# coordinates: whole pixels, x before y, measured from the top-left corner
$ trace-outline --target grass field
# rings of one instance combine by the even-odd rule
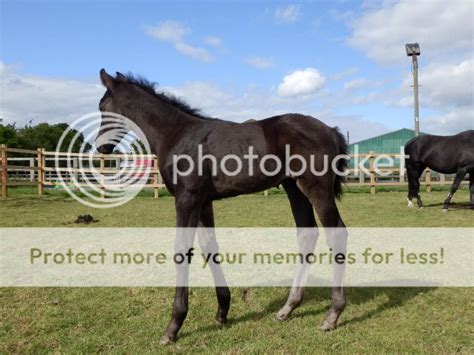
[[[288,288],[256,288],[251,290],[248,304],[241,299],[241,289],[231,289],[233,298],[228,325],[220,329],[213,321],[216,303],[213,289],[195,288],[191,291],[189,315],[177,343],[164,348],[159,346],[159,337],[169,321],[173,290],[168,288],[2,288],[0,292],[0,352],[86,352],[109,351],[122,353],[135,352],[218,352],[233,353],[256,352],[372,352],[460,352],[469,353],[474,351],[474,290],[467,288],[348,288],[348,306],[340,321],[340,327],[333,332],[323,333],[317,329],[329,306],[330,289],[312,288],[307,290],[304,303],[287,322],[276,322],[273,315],[285,301],[288,293]],[[90,209],[59,193],[39,198],[32,195],[31,191],[13,190],[10,198],[0,200],[0,226],[75,227],[74,221],[79,214],[92,214],[99,222],[87,227],[130,226],[174,226],[174,200],[166,195],[157,200],[147,196],[142,196],[119,208],[102,210]],[[348,226],[380,227],[385,226],[416,227],[474,227],[473,211],[466,208],[469,197],[466,189],[455,194],[456,205],[446,214],[441,211],[441,204],[446,194],[445,190],[422,194],[426,206],[423,210],[406,208],[405,191],[382,192],[372,195],[365,193],[347,193],[339,204],[342,216]],[[285,194],[274,192],[269,196],[251,195],[215,202],[216,224],[220,227],[260,226],[294,226]]]

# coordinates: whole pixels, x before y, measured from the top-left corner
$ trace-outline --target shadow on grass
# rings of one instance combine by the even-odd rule
[[[449,209],[464,209],[468,210],[470,209],[474,209],[474,205],[469,203],[470,202],[457,203],[453,203],[453,202],[449,204]],[[444,206],[444,202],[436,202],[438,203],[434,203],[426,204],[424,206],[425,208],[436,207],[440,207]]]
[[[420,294],[431,292],[437,288],[434,287],[356,287],[352,288],[345,288],[349,308],[352,305],[362,305],[370,302],[377,298],[384,297],[388,300],[380,304],[374,309],[370,310],[359,316],[344,320],[338,324],[338,328],[365,321],[387,310],[402,306],[408,301]],[[307,287],[305,291],[304,305],[316,304],[322,302],[327,302],[326,306],[322,308],[321,307],[309,309],[303,312],[296,312],[286,321],[291,321],[292,318],[299,318],[324,314],[329,310],[331,295],[331,289],[326,287],[322,288],[311,287]],[[239,316],[230,318],[224,327],[231,327],[247,321],[258,321],[270,315],[274,315],[284,304],[287,298],[287,293],[284,296],[274,299],[264,307],[263,311],[254,311],[243,314]],[[221,326],[216,324],[203,327],[193,331],[183,331],[179,337],[184,338],[192,335],[218,330]],[[345,319],[344,312],[342,318]]]
[[[385,311],[402,306],[408,301],[420,294],[431,292],[437,288],[435,287],[399,287],[401,288],[393,287],[373,287],[369,288],[349,288],[347,294],[349,308],[351,304],[364,304],[371,300],[384,295],[388,300],[378,305],[375,309],[370,310],[359,316],[350,319],[346,319],[337,325],[340,327],[364,321],[373,317]]]

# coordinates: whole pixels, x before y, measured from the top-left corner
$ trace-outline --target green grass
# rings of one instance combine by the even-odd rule
[[[213,321],[216,304],[213,288],[195,288],[191,290],[189,317],[181,330],[178,342],[165,348],[159,346],[159,337],[169,321],[173,290],[168,288],[2,288],[0,292],[0,352],[86,352],[109,351],[122,353],[137,352],[218,352],[233,353],[256,352],[328,352],[335,351],[348,353],[375,352],[473,352],[474,290],[466,288],[348,288],[348,306],[341,319],[340,327],[333,332],[325,333],[319,332],[318,327],[328,309],[330,290],[325,288],[311,288],[307,290],[304,303],[287,322],[275,322],[274,314],[287,298],[288,288],[256,288],[251,290],[248,304],[241,299],[242,289],[231,289],[233,298],[228,326],[218,328]],[[166,195],[155,201],[148,192],[119,208],[102,210],[87,208],[60,193],[54,193],[39,199],[26,189],[12,189],[10,197],[0,201],[0,227],[28,226],[73,227],[77,215],[89,213],[100,221],[92,227],[129,226],[173,226],[175,217],[173,199]],[[467,190],[459,191],[455,196],[456,205],[447,213],[441,212],[441,204],[446,194],[445,190],[421,194],[427,207],[421,210],[406,208],[405,192],[393,190],[372,195],[365,193],[347,193],[339,204],[342,216],[348,226],[453,227],[474,227],[473,211],[465,208],[469,198]],[[251,195],[215,202],[216,226],[294,226],[285,195],[273,190],[269,196]]]
[[[174,227],[175,219],[174,199],[164,191],[158,200],[153,198],[151,192],[146,192],[141,196],[118,208],[108,209],[94,209],[78,203],[63,192],[52,192],[40,199],[31,192],[35,190],[21,189],[11,189],[9,197],[0,201],[0,227],[84,227],[73,223],[79,214],[90,214],[100,221],[88,227]],[[357,191],[356,193],[348,192],[338,204],[343,218],[348,227],[467,227],[474,226],[472,211],[468,209],[469,193],[465,188],[457,192],[453,199],[454,204],[448,213],[441,213],[442,204],[447,194],[443,191],[435,191],[421,194],[426,207],[421,210],[417,208],[411,209],[406,208],[406,192],[397,191],[379,192],[373,195]],[[266,198],[261,194],[239,196],[214,202],[216,227],[263,227],[267,226],[280,227],[295,226],[286,195],[275,188]]]

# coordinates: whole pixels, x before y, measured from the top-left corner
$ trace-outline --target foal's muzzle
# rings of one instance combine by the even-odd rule
[[[115,145],[111,144],[103,144],[99,146],[98,145],[97,149],[99,153],[104,154],[111,154],[113,151],[115,147]]]

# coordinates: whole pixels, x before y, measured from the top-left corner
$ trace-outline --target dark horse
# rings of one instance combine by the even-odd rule
[[[443,174],[456,174],[450,191],[444,203],[443,211],[447,211],[452,197],[459,187],[461,182],[467,174],[469,174],[470,184],[470,203],[474,206],[474,130],[469,130],[452,136],[446,136],[424,135],[416,137],[409,141],[405,146],[405,160],[409,185],[408,202],[409,207],[413,206],[411,200],[416,197],[418,206],[423,208],[423,204],[419,194],[420,183],[419,178],[426,167]]]
[[[290,177],[283,170],[269,177],[256,167],[253,175],[249,171],[250,167],[245,167],[238,175],[228,176],[221,171],[215,173],[208,158],[200,174],[195,171],[174,181],[174,157],[185,154],[197,160],[198,145],[202,145],[204,154],[215,156],[219,161],[228,154],[240,157],[247,153],[249,146],[253,147],[254,153],[260,157],[271,154],[285,163],[285,151],[288,145],[292,154],[299,154],[309,161],[312,154],[318,172],[322,171],[324,156],[337,163],[337,171],[344,171],[347,164],[347,146],[344,138],[336,128],[332,128],[312,117],[296,114],[287,114],[256,121],[237,123],[206,117],[174,97],[155,90],[154,85],[144,79],[118,73],[114,78],[103,69],[99,73],[103,84],[107,89],[100,102],[100,111],[120,114],[130,119],[142,129],[154,153],[158,156],[159,168],[167,189],[174,195],[177,218],[176,224],[178,229],[175,246],[175,252],[186,252],[191,248],[197,227],[211,230],[208,235],[202,237],[198,232],[200,247],[205,254],[216,252],[218,248],[214,233],[213,200],[261,191],[281,184],[287,193],[297,228],[297,236],[299,249],[313,252],[318,234],[313,207],[326,231],[326,236],[329,246],[345,252],[347,233],[334,199],[341,195],[344,177],[331,169],[323,175],[317,176],[308,170]],[[189,264],[177,267],[177,283],[171,320],[161,339],[162,345],[174,341],[188,313],[188,284]],[[231,296],[220,265],[216,263],[210,267],[216,284],[218,308],[216,318],[220,324],[225,324],[229,309]],[[346,304],[341,277],[333,283],[331,307],[321,327],[322,330],[333,330]],[[278,320],[285,320],[303,300],[304,286],[296,278],[287,301],[277,314]],[[97,140],[98,151],[105,154],[111,153],[114,148],[113,144],[98,144],[102,129]],[[292,171],[297,171],[301,166],[301,161],[291,160]],[[301,271],[297,276],[305,273],[305,264],[297,267]],[[182,230],[191,231],[191,237],[187,238]],[[185,164],[177,167],[183,171],[189,167]],[[228,170],[232,169],[230,160]]]

